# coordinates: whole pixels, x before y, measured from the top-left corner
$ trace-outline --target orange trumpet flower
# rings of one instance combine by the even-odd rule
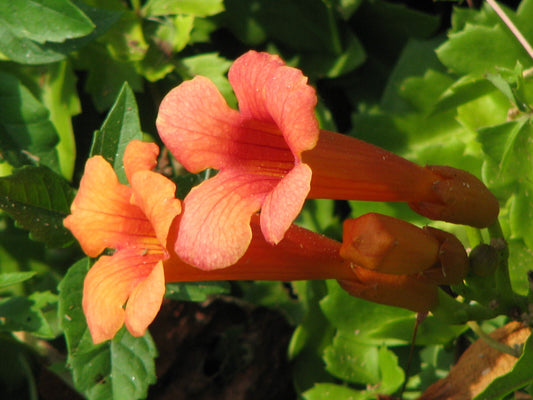
[[[453,169],[424,168],[380,148],[348,136],[320,129],[315,115],[316,93],[300,70],[289,67],[277,56],[250,51],[236,60],[229,71],[229,79],[239,103],[239,111],[230,108],[210,79],[199,76],[174,88],[161,103],[156,123],[161,138],[175,157],[192,173],[211,168],[219,170],[217,174],[191,190],[184,201],[184,212],[175,248],[183,259],[205,270],[223,268],[235,263],[245,252],[252,237],[249,218],[260,210],[260,227],[266,240],[274,244],[279,243],[300,211],[306,198],[321,198],[409,202],[412,208],[426,216],[451,222],[487,226],[494,221],[498,213],[498,202],[477,178]]]

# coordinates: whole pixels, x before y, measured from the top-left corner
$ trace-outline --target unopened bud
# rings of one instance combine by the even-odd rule
[[[430,202],[426,201],[410,202],[409,206],[416,212],[433,220],[439,220],[481,228],[489,226],[495,222],[499,212],[498,200],[478,178],[466,171],[447,166],[426,166],[441,179],[434,182],[432,189],[441,202]]]
[[[375,213],[369,213],[355,219],[345,220],[343,228],[343,244],[340,251],[341,256],[362,267],[387,274],[412,274],[421,272],[435,265],[439,260],[439,240],[429,233],[403,220]]]

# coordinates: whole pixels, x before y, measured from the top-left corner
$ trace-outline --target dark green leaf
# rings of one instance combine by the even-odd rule
[[[123,161],[123,156],[126,146],[133,139],[142,140],[142,134],[135,97],[133,92],[127,83],[124,84],[113,106],[109,112],[100,130],[96,131],[94,136],[90,156],[101,155],[114,167],[120,182],[127,183],[127,179],[124,170]]]
[[[42,337],[52,338],[54,335],[50,327],[43,314],[43,308],[45,308],[50,304],[56,302],[56,296],[50,293],[46,293],[34,292],[31,297],[18,296],[6,298],[0,300],[0,330],[9,331],[26,331]]]
[[[94,28],[94,26],[89,18],[82,13],[78,8],[66,0],[20,0],[12,2],[0,2],[0,20],[9,27],[16,37],[24,37],[40,43],[49,42],[63,42],[64,40],[88,35]]]
[[[507,395],[515,391],[533,383],[533,376],[531,373],[531,367],[533,364],[533,335],[530,335],[524,346],[523,353],[514,366],[511,372],[497,378],[493,381],[480,393],[473,400],[498,400],[502,399]]]
[[[2,289],[18,283],[23,282],[33,277],[37,273],[34,271],[29,271],[27,272],[20,272],[4,273],[0,274],[0,289]]]
[[[11,164],[16,167],[26,164],[37,163],[44,164],[56,171],[59,170],[57,153],[55,147],[58,141],[58,137],[55,129],[49,118],[49,112],[15,76],[0,71],[0,151],[3,157]]]
[[[0,23],[0,52],[4,54],[7,58],[19,63],[32,65],[50,63],[62,60],[70,53],[79,49],[102,34],[120,18],[120,13],[93,8],[82,2],[76,2],[77,6],[90,18],[96,27],[90,34],[79,38],[69,39],[61,43],[55,43],[47,42],[43,44],[38,43],[26,38],[20,38],[13,34],[7,25]]]
[[[51,247],[59,247],[67,245],[73,240],[69,231],[63,227],[63,219],[70,213],[70,205],[74,196],[74,191],[64,179],[45,167],[26,166],[7,177],[0,178],[0,208],[10,214],[22,228],[29,230],[32,239],[43,242]]]
[[[208,281],[204,282],[194,282],[172,283],[168,283],[165,296],[174,300],[185,301],[191,301],[198,302],[205,301],[209,296],[219,294],[227,294],[230,290],[229,282],[225,281]]]

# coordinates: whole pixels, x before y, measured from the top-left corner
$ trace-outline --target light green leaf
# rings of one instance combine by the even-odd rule
[[[212,80],[217,86],[230,106],[236,106],[236,99],[230,84],[226,76],[226,74],[231,64],[231,62],[221,57],[215,53],[206,53],[200,55],[184,58],[182,61],[187,69],[187,75],[191,77],[197,75],[202,75]]]
[[[518,61],[523,65],[529,65],[530,59],[525,51],[511,33],[505,28],[499,25],[491,28],[483,26],[476,26],[467,24],[464,30],[458,33],[451,34],[448,40],[442,46],[437,49],[437,54],[440,60],[449,68],[453,71],[460,74],[467,74],[471,73],[482,74],[489,72],[494,72],[496,68],[500,67],[513,69]]]
[[[51,247],[62,247],[72,242],[72,235],[63,225],[63,219],[70,213],[70,205],[74,197],[74,191],[64,179],[45,167],[26,166],[9,176],[0,178],[0,208],[7,212],[17,223],[21,227],[30,231],[31,238],[44,243]]]
[[[222,0],[149,0],[143,8],[143,13],[148,16],[176,15],[177,14],[187,14],[200,17],[204,17],[214,15],[224,11],[224,5]]]
[[[32,278],[37,272],[33,271],[29,271],[27,272],[20,272],[4,273],[0,274],[0,290],[18,283],[20,283]]]
[[[16,1],[6,1],[0,2],[0,20],[9,27],[15,36],[30,39],[39,43],[50,42],[62,42],[66,40],[87,35],[94,30],[94,26],[90,19],[79,9],[67,0],[18,0]]]
[[[326,367],[329,372],[336,377],[348,382],[369,385],[375,385],[380,382],[378,348],[373,346],[354,341],[349,335],[345,335],[338,333],[333,340],[333,344],[325,349],[324,354],[324,360],[326,363]]]
[[[303,399],[308,400],[368,400],[375,397],[373,394],[361,391],[357,391],[346,386],[343,386],[332,383],[317,383],[310,389],[303,393]]]
[[[133,139],[142,140],[142,134],[135,97],[133,92],[127,83],[124,84],[113,106],[109,112],[100,130],[96,130],[93,140],[90,155],[102,155],[114,168],[120,182],[127,183],[127,179],[125,173],[123,163],[123,156],[126,146]]]

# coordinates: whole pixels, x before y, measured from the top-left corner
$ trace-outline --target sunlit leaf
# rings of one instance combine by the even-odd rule
[[[142,134],[135,97],[133,92],[127,83],[124,84],[113,106],[109,112],[100,130],[96,130],[93,140],[91,151],[91,156],[97,155],[101,155],[111,164],[112,164],[119,179],[123,183],[127,183],[127,179],[125,174],[122,160],[125,149],[128,143],[133,139],[142,140]]]
[[[7,25],[17,37],[24,37],[40,43],[49,42],[63,42],[64,40],[88,35],[94,28],[94,26],[89,18],[79,9],[67,0],[20,0],[12,2],[0,2],[0,21]]]

